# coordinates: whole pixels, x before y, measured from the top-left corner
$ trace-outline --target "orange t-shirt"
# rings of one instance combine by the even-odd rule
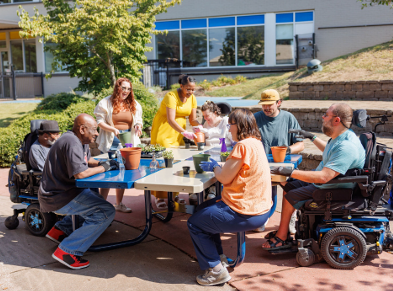
[[[244,162],[242,167],[235,177],[232,182],[223,185],[222,200],[233,210],[241,214],[248,215],[258,215],[263,214],[269,211],[272,205],[272,196],[270,168],[264,148],[261,141],[254,138],[247,138],[237,143],[234,147],[228,159],[240,159]]]

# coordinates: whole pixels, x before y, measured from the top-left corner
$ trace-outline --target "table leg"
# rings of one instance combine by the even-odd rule
[[[174,192],[168,192],[168,207],[167,214],[165,217],[161,212],[157,212],[153,210],[152,211],[153,215],[160,220],[165,223],[170,221],[173,215],[174,210],[173,193]]]
[[[246,250],[245,237],[245,232],[238,232],[237,235],[237,257],[235,261],[229,258],[227,258],[228,260],[229,266],[233,268],[237,266],[237,267],[241,265],[244,262]]]
[[[269,218],[273,215],[276,209],[277,205],[277,185],[273,186],[272,187],[272,196],[273,204],[271,209],[270,212]]]
[[[120,242],[98,245],[96,245],[89,248],[89,251],[95,252],[99,251],[115,249],[123,247],[130,246],[137,244],[143,241],[148,235],[151,229],[152,225],[152,221],[151,200],[151,194],[150,190],[145,190],[145,206],[146,224],[145,228],[143,231],[137,238],[130,240]]]
[[[216,197],[222,196],[221,195],[222,187],[220,182],[218,180],[215,184],[216,190]]]
[[[199,206],[202,202],[203,204],[203,196],[204,192],[203,191],[199,193],[197,193],[197,203]]]

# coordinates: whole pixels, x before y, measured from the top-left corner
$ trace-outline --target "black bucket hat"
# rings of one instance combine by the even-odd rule
[[[38,131],[40,133],[57,133],[61,132],[58,125],[57,121],[51,120],[46,120],[41,123],[40,128]]]

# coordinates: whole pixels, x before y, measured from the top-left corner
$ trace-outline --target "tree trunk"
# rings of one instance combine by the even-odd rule
[[[108,66],[110,71],[111,84],[112,88],[115,84],[116,82],[115,70],[114,66],[111,61],[110,55],[111,54],[107,53],[108,62]]]

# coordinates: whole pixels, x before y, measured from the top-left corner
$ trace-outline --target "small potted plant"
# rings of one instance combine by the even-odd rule
[[[226,162],[227,157],[230,155],[230,152],[226,151],[227,152],[221,152],[220,155],[221,162]]]
[[[165,151],[164,151],[162,155],[164,159],[165,163],[165,166],[168,168],[172,168],[173,166],[173,158],[174,160],[173,152],[171,150],[167,150]]]

